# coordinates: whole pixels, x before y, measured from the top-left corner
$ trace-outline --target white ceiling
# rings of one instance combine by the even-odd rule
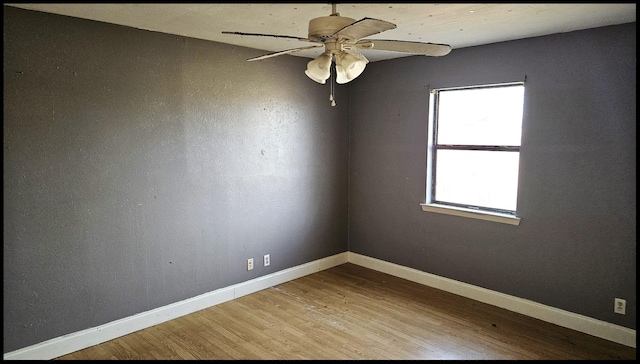
[[[606,4],[589,3],[583,4],[432,4],[410,3],[406,4],[356,3],[337,4],[337,11],[342,16],[359,20],[366,17],[384,20],[397,24],[397,28],[367,38],[372,39],[386,39],[449,44],[453,50],[473,46],[636,21],[636,3]],[[208,40],[262,50],[258,55],[311,45],[309,42],[271,37],[249,36],[222,34],[222,31],[285,35],[306,38],[310,19],[331,15],[332,7],[329,3],[219,4],[53,4],[3,4],[10,6],[94,20],[148,30]],[[371,62],[406,56],[410,54],[383,51],[361,50]],[[322,47],[316,49],[292,53],[290,55],[314,58],[322,52]]]

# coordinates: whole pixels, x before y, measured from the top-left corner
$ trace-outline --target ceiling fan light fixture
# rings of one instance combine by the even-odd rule
[[[359,76],[364,70],[368,61],[364,56],[358,57],[344,51],[342,51],[336,54],[336,83],[343,84],[349,82]]]
[[[316,58],[307,63],[307,68],[305,74],[311,79],[321,84],[325,84],[326,80],[330,77],[330,69],[332,60],[332,56],[330,52],[325,52]]]
[[[306,38],[296,36],[273,34],[250,33],[231,31],[223,31],[224,34],[233,34],[245,36],[253,36],[283,38],[322,44],[318,44],[274,52],[257,57],[247,59],[247,61],[256,61],[324,46],[324,53],[307,63],[306,75],[314,81],[320,84],[324,84],[331,77],[332,97],[334,83],[342,84],[347,83],[358,77],[364,70],[369,60],[357,49],[368,50],[398,52],[410,55],[437,56],[443,56],[451,52],[451,46],[444,44],[397,40],[366,39],[378,33],[398,28],[395,24],[383,20],[367,17],[358,20],[340,15],[336,10],[337,4],[331,3],[332,11],[329,16],[319,17],[310,20],[308,26],[308,34]],[[333,76],[332,64],[335,56],[335,82]]]

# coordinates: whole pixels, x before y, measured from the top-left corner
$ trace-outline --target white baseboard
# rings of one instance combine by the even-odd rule
[[[345,252],[311,262],[210,292],[165,306],[118,320],[96,327],[69,334],[2,355],[4,360],[49,360],[117,338],[215,305],[283,283],[342,264],[347,263],[347,253]]]
[[[415,282],[505,309],[594,336],[631,347],[636,348],[636,330],[631,329],[570,312],[524,299],[475,286],[410,268],[385,261],[350,252],[348,252],[348,262]]]
[[[516,297],[489,290],[381,260],[350,252],[345,252],[277,272],[171,304],[92,328],[69,334],[2,355],[4,360],[49,360],[111,340],[182,316],[249,294],[348,262],[395,276],[532,317],[561,326],[628,346],[636,348],[636,331],[634,330]]]

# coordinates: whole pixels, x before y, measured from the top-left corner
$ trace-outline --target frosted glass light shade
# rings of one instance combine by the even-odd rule
[[[307,69],[305,72],[306,75],[313,80],[321,84],[325,84],[326,80],[330,77],[330,69],[331,65],[332,57],[330,53],[324,53],[319,56],[311,61],[307,65]]]
[[[336,82],[340,84],[346,83],[354,79],[360,75],[364,70],[368,61],[363,57],[360,58],[343,51],[337,54],[336,55]]]

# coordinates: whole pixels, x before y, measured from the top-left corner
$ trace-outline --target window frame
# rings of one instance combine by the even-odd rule
[[[438,100],[440,91],[461,90],[468,90],[520,86],[525,87],[525,82],[507,82],[501,83],[429,89],[429,111],[427,152],[426,195],[426,203],[421,204],[423,211],[433,212],[479,219],[515,225],[519,225],[521,219],[518,215],[516,210],[511,210],[436,200],[436,178],[437,156],[438,150],[463,150],[468,151],[475,150],[484,151],[515,152],[520,153],[522,143],[516,146],[512,145],[477,145],[455,144],[438,144],[438,126],[439,104]],[[523,101],[523,120],[524,118],[524,99]]]

